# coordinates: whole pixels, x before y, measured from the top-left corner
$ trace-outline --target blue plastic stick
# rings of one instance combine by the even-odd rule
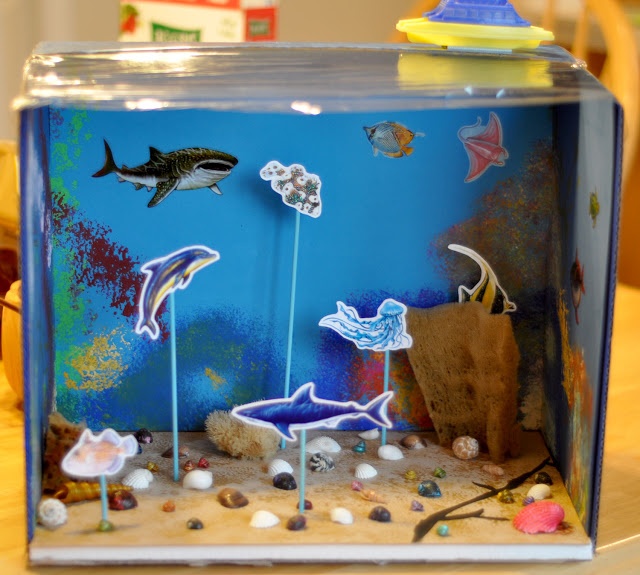
[[[179,476],[178,455],[178,420],[177,397],[177,370],[176,347],[175,318],[175,303],[174,294],[172,291],[169,296],[170,320],[171,363],[171,390],[172,412],[173,453],[174,481],[178,482]]]
[[[300,475],[299,480],[300,486],[299,490],[300,494],[299,507],[299,511],[302,515],[305,510],[305,492],[306,470],[306,460],[305,455],[306,451],[306,429],[302,429],[300,432]]]
[[[287,351],[285,373],[284,397],[288,398],[290,394],[290,381],[292,357],[292,349],[296,292],[298,255],[298,251],[300,230],[300,213],[296,209],[295,218],[295,224],[294,241],[292,263],[292,271],[289,314],[289,318],[287,344]],[[286,441],[282,438],[281,443],[281,449],[285,448]]]
[[[389,388],[389,382],[390,354],[389,350],[385,350],[385,355],[384,378],[384,392],[387,392]],[[386,445],[387,431],[386,427],[382,427],[381,436],[381,445]]]
[[[106,477],[103,473],[99,478],[100,487],[101,493],[101,504],[102,520],[107,523],[108,519],[108,513],[107,488]]]

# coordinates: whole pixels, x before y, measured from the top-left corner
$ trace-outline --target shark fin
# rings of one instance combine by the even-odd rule
[[[211,191],[219,195],[222,195],[222,191],[219,188],[215,182],[212,186],[210,186]]]
[[[134,183],[134,186],[136,190],[139,190],[144,187],[143,184],[138,183]]]
[[[164,156],[164,154],[157,149],[153,147],[149,146],[149,151],[150,161],[157,161],[161,160]]]
[[[148,208],[154,207],[164,200],[173,190],[175,190],[178,184],[178,179],[172,177],[171,179],[157,183],[156,190],[157,190],[155,194],[148,204]]]
[[[104,140],[105,154],[105,162],[102,168],[98,171],[91,176],[93,177],[101,177],[113,172],[117,169],[113,156],[112,152],[106,140]]]
[[[309,382],[300,387],[294,394],[291,398],[291,403],[292,407],[313,402],[313,398],[312,398],[314,386],[314,382]]]
[[[285,423],[273,423],[280,434],[280,435],[287,439],[292,441],[296,439],[296,438],[291,431],[289,427],[289,424]]]

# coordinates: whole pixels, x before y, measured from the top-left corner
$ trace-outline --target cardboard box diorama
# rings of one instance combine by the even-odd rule
[[[274,0],[120,0],[120,29],[119,40],[127,42],[220,42],[267,41],[276,39],[278,2]]]
[[[469,53],[424,46],[177,45],[42,46],[28,64],[22,111],[23,255],[30,560],[35,563],[524,560],[589,559],[592,555],[597,517],[614,280],[621,130],[620,107],[589,73],[560,48]]]

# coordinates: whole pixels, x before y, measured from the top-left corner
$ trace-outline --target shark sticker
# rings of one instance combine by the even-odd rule
[[[222,193],[216,184],[229,175],[238,162],[237,158],[224,152],[203,148],[187,148],[167,153],[163,153],[153,147],[149,147],[149,162],[130,169],[123,164],[120,168],[116,164],[110,147],[105,139],[105,162],[102,168],[92,176],[98,178],[115,172],[119,182],[131,182],[137,191],[145,186],[149,192],[156,187],[156,192],[148,204],[150,208],[156,206],[175,190],[192,190],[202,188],[208,188],[216,194]]]

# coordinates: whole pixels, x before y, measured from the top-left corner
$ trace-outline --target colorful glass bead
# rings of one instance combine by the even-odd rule
[[[442,478],[446,477],[446,471],[440,467],[436,467],[434,470],[433,475],[438,478]]]
[[[441,496],[441,491],[437,483],[431,480],[425,480],[419,484],[418,489],[418,494],[424,497],[436,498]]]
[[[442,524],[437,527],[437,534],[442,537],[445,537],[449,535],[449,529],[448,525],[444,524]]]
[[[365,453],[366,451],[366,444],[364,440],[362,440],[352,448],[353,451],[357,453]]]
[[[513,494],[510,490],[506,489],[504,489],[497,494],[497,499],[502,503],[514,503],[515,500]]]

